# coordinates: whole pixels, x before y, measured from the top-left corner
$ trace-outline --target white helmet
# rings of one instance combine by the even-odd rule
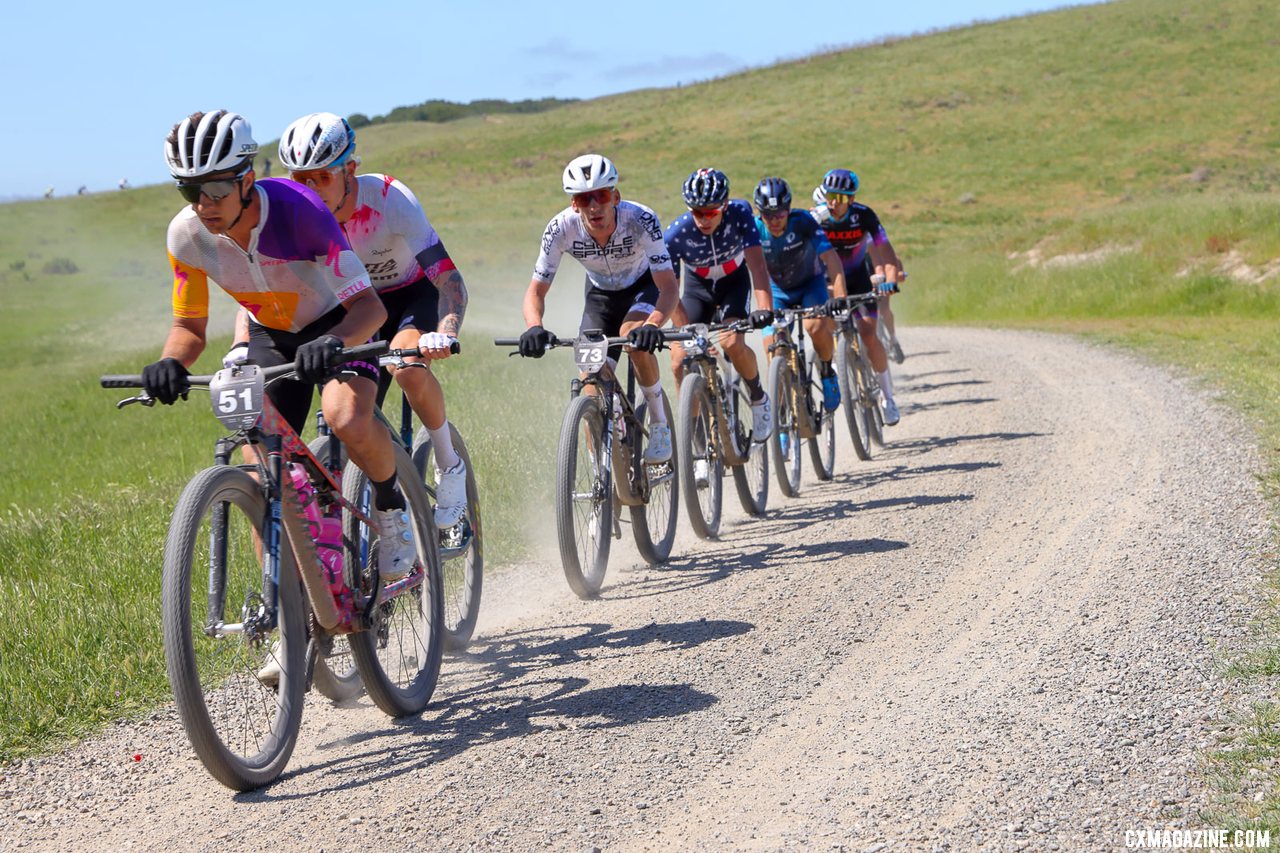
[[[312,170],[341,165],[354,150],[355,134],[346,119],[331,113],[324,112],[309,114],[298,119],[289,125],[281,136],[278,151],[281,164],[290,171]]]
[[[566,193],[573,194],[592,191],[597,189],[617,187],[618,173],[613,163],[607,158],[597,154],[586,154],[576,158],[567,165],[563,174],[563,186]]]
[[[176,179],[188,179],[238,168],[247,163],[251,165],[259,145],[253,140],[250,124],[240,115],[223,110],[208,113],[195,113],[174,126],[166,140],[165,155],[172,176]]]

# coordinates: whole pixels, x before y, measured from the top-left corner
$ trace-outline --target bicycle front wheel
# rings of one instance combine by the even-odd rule
[[[689,520],[694,532],[703,539],[714,539],[718,534],[721,518],[723,483],[723,458],[717,450],[715,415],[706,379],[695,371],[685,377],[680,390],[680,405],[676,429],[681,487]]]
[[[580,598],[589,599],[598,596],[605,575],[611,542],[613,501],[610,461],[605,451],[604,438],[606,426],[601,405],[597,397],[584,394],[572,399],[564,415],[557,452],[555,500],[559,546],[563,568],[570,587]]]
[[[256,536],[270,522],[260,485],[247,472],[231,466],[215,466],[198,473],[186,486],[173,513],[165,546],[162,584],[163,634],[167,668],[179,716],[198,757],[212,775],[229,788],[243,792],[267,784],[281,774],[294,748],[302,715],[306,660],[305,611],[301,602],[298,578],[286,537],[281,536],[278,598],[273,602],[270,586],[265,584]]]
[[[883,432],[883,414],[880,408],[880,387],[876,374],[864,349],[859,359],[862,389],[861,393],[865,414],[867,433],[871,441],[877,446],[884,447]]]
[[[680,455],[679,448],[673,444],[671,458],[666,462],[654,464],[639,462],[649,485],[648,499],[643,505],[630,507],[633,533],[640,556],[650,565],[658,565],[669,558],[674,541],[678,514],[678,490],[676,482]],[[647,423],[647,405],[641,404],[635,411],[637,423]],[[670,423],[673,412],[664,391],[662,401]]]
[[[846,423],[857,457],[864,461],[870,460],[869,431],[866,421],[868,413],[865,402],[867,394],[861,375],[861,363],[854,345],[850,341],[850,336],[858,334],[856,329],[846,329],[839,334],[836,358],[836,366]]]
[[[768,439],[757,440],[742,418],[752,418],[749,393],[741,380],[732,383],[729,397],[730,411],[726,413],[729,420],[729,432],[733,437],[739,454],[746,457],[746,462],[731,467],[735,485],[743,510],[753,517],[763,516],[767,508],[768,492]]]
[[[820,401],[814,408],[814,414],[817,424],[816,435],[808,441],[809,456],[816,476],[820,481],[829,481],[833,477],[835,458],[835,411],[828,411]],[[822,381],[820,369],[816,357],[809,366],[810,378],[810,386],[813,398],[822,401]],[[847,398],[844,402],[847,408],[848,404]]]
[[[467,509],[458,525],[440,533],[440,545],[444,600],[444,642],[446,651],[456,652],[464,650],[471,641],[478,620],[483,578],[483,554],[481,514],[474,469],[464,441],[455,426],[450,423],[452,446],[466,466]],[[415,465],[423,477],[431,498],[435,496],[435,465],[430,435],[424,426],[416,435],[413,456]]]
[[[421,583],[380,603],[374,610],[372,627],[348,636],[352,654],[370,698],[383,711],[393,718],[419,713],[428,705],[438,679],[443,651],[443,597],[440,565],[432,507],[416,467],[403,446],[393,439],[398,487],[405,500],[417,557],[416,571],[423,572]],[[372,578],[379,544],[374,530],[347,511],[346,537],[348,545],[345,564],[351,567],[362,598],[375,593]],[[372,506],[367,476],[351,462],[344,473],[344,496],[359,508]]]
[[[797,497],[800,491],[801,461],[801,442],[793,400],[793,376],[785,358],[780,355],[774,357],[770,363],[768,392],[774,407],[774,428],[770,438],[776,477],[780,489],[786,497]]]

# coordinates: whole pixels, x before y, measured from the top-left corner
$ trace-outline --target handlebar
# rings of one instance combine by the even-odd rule
[[[348,348],[344,348],[341,352],[342,357],[347,360],[376,357],[388,352],[389,344],[385,341],[377,341]],[[100,377],[100,383],[102,388],[144,388],[142,376],[138,374],[125,374],[123,375],[104,375]],[[294,363],[290,363],[264,368],[262,372],[264,380],[269,380],[294,372]],[[207,387],[214,377],[211,373],[207,375],[191,375],[186,379],[191,387]]]
[[[662,334],[662,343],[692,340],[693,333],[671,329],[660,330]],[[574,338],[561,338],[553,334],[551,342],[547,345],[547,349],[572,346],[581,338],[596,334],[590,330]],[[501,347],[515,347],[520,345],[520,337],[501,337],[494,339],[494,345]],[[629,338],[625,336],[613,336],[603,339],[610,346],[629,344]]]

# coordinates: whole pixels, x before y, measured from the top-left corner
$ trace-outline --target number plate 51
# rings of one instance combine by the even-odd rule
[[[237,368],[224,368],[215,374],[209,385],[214,415],[229,429],[245,429],[254,426],[262,410],[264,383],[260,367],[252,364],[246,364]]]

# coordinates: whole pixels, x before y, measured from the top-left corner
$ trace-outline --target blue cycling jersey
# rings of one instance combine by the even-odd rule
[[[681,263],[688,265],[688,277],[694,281],[707,284],[717,281],[743,265],[746,248],[760,245],[760,239],[750,205],[746,200],[732,200],[728,204],[718,227],[710,234],[703,234],[697,227],[691,214],[687,212],[672,222],[665,234],[665,241],[678,277]]]
[[[820,272],[822,267],[818,258],[832,247],[821,227],[806,210],[790,210],[785,231],[778,237],[772,236],[762,218],[756,217],[756,223],[771,280],[780,288],[787,291],[805,288]]]

